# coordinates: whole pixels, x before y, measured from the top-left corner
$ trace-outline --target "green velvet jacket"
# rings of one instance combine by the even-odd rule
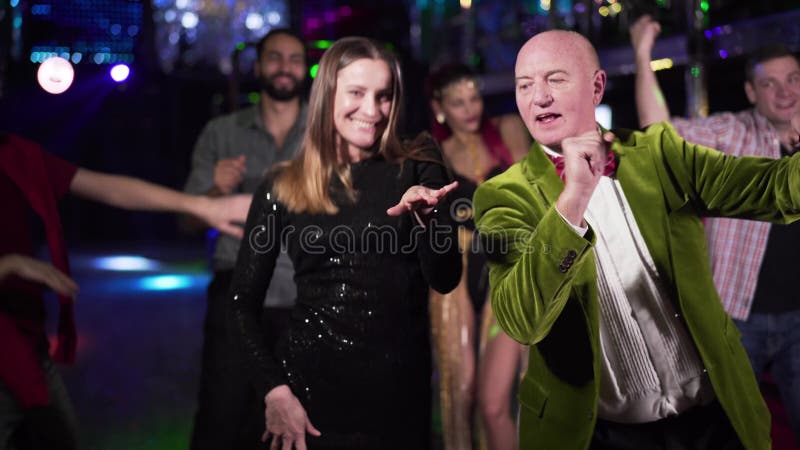
[[[527,158],[479,186],[474,196],[475,217],[489,261],[492,306],[500,327],[518,342],[531,345],[529,366],[520,386],[520,449],[588,449],[596,420],[600,376],[599,307],[593,245],[596,239],[591,228],[585,237],[578,236],[553,207],[564,186],[543,150],[535,142]],[[660,275],[693,337],[718,399],[747,450],[770,449],[770,417],[740,341],[740,334],[723,309],[712,280],[701,216],[723,216],[787,223],[800,218],[800,156],[778,160],[751,157],[737,158],[684,141],[669,124],[659,123],[643,131],[618,130],[612,148],[618,159],[617,176]]]

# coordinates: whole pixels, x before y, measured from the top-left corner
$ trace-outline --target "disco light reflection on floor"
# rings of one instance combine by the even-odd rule
[[[201,291],[206,288],[210,278],[209,272],[181,264],[170,263],[132,254],[120,254],[87,258],[76,257],[76,269],[85,271],[81,281],[87,282],[86,288],[91,289],[93,293],[114,293],[144,291],[154,292],[177,291]]]
[[[142,277],[138,282],[138,287],[143,290],[158,291],[188,289],[194,286],[197,277],[190,275],[180,275],[173,274],[169,275],[161,275]]]
[[[117,271],[153,271],[161,269],[161,263],[152,259],[134,255],[115,255],[113,256],[97,257],[92,260],[92,265],[95,269]]]

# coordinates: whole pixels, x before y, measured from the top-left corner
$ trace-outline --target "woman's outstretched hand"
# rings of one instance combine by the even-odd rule
[[[387,209],[387,214],[391,216],[398,216],[406,212],[417,212],[424,216],[430,213],[436,205],[458,186],[458,182],[455,181],[438,189],[433,189],[418,185],[410,187],[403,195],[397,204]]]
[[[273,438],[269,450],[307,450],[305,439],[307,433],[319,437],[321,433],[312,425],[302,405],[287,385],[280,385],[269,391],[264,398],[265,405],[266,430],[262,436],[262,440],[264,443],[271,434]]]

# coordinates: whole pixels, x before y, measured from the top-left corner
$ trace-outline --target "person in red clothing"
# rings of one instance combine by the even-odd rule
[[[241,228],[235,224],[244,222],[251,199],[249,194],[216,199],[188,195],[134,178],[96,172],[81,168],[43,151],[38,144],[10,134],[0,134],[0,196],[3,200],[3,218],[0,222],[0,447],[17,449],[76,448],[76,420],[69,398],[53,361],[71,363],[75,356],[75,330],[71,305],[78,287],[68,276],[69,270],[57,202],[69,193],[125,209],[180,212],[192,214],[224,232],[242,236]],[[51,360],[45,331],[43,293],[45,286],[59,293],[60,312],[57,347]],[[52,265],[35,260],[31,220],[39,220],[44,228]]]

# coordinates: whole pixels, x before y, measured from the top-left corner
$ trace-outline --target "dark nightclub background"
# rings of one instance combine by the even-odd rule
[[[604,102],[611,109],[613,127],[637,127],[633,98],[633,55],[628,42],[627,27],[642,13],[654,14],[664,28],[654,53],[664,69],[657,72],[673,114],[685,114],[704,77],[710,112],[748,107],[743,91],[743,54],[774,40],[800,51],[800,1],[791,0],[351,0],[0,0],[0,128],[39,142],[49,151],[88,169],[134,176],[181,190],[188,173],[191,150],[200,131],[209,119],[259,99],[251,74],[254,51],[247,45],[274,27],[294,27],[306,40],[311,71],[332,40],[349,35],[370,36],[390,45],[402,60],[406,86],[404,135],[425,130],[431,121],[423,88],[428,69],[452,60],[472,64],[481,74],[489,112],[514,112],[513,65],[518,48],[532,34],[550,28],[571,28],[588,36],[598,49],[610,79]],[[208,267],[207,236],[183,232],[175,215],[126,212],[71,198],[61,207],[75,275],[82,287],[79,315],[82,358],[64,374],[81,418],[81,437],[87,448],[186,448],[194,404]],[[72,87],[60,96],[46,93],[37,85],[36,72],[42,60],[55,54],[72,61],[76,74]],[[116,254],[144,259],[140,271],[105,272],[96,261]],[[109,77],[109,69],[120,62],[130,66],[130,76],[119,84]]]
[[[659,72],[673,114],[685,112],[685,65],[697,47],[703,47],[710,111],[745,108],[741,53],[770,38],[798,47],[798,3],[794,0],[702,0],[696,5],[690,0],[536,0],[516,1],[480,0],[243,1],[151,0],[3,0],[0,18],[0,123],[4,129],[38,141],[50,151],[88,168],[136,176],[173,187],[181,187],[187,174],[192,146],[203,125],[211,118],[254,99],[250,73],[253,56],[249,49],[239,53],[237,68],[230,57],[239,44],[256,39],[274,25],[298,28],[308,41],[310,64],[314,64],[331,40],[352,34],[374,37],[392,46],[401,58],[406,76],[406,133],[418,132],[428,125],[427,101],[423,95],[423,81],[429,67],[457,59],[473,64],[486,78],[484,87],[490,112],[514,110],[511,77],[516,50],[534,32],[552,27],[576,29],[592,37],[611,76],[605,103],[613,108],[613,126],[636,127],[632,97],[632,55],[628,49],[627,25],[641,13],[653,13],[664,24],[661,52],[675,62],[673,68]],[[72,200],[63,213],[70,243],[160,238],[183,239],[172,216],[120,211]],[[50,95],[37,86],[35,74],[39,64],[47,55],[67,55],[76,67],[74,85],[62,95]],[[117,62],[127,63],[133,71],[127,80],[118,85],[109,78],[108,69]],[[691,11],[702,10],[706,39],[695,39],[688,24]]]

